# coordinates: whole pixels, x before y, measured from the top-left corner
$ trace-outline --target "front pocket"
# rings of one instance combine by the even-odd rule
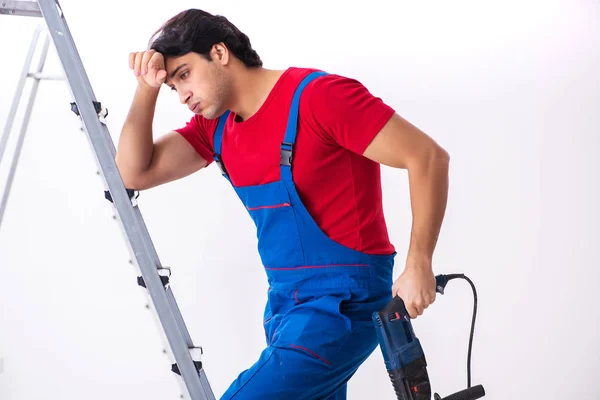
[[[256,206],[252,207],[246,206],[247,210],[250,211],[256,211],[262,209],[272,209],[284,207],[289,207],[291,206],[290,203],[280,203],[282,204],[268,205]]]
[[[268,184],[257,186],[238,188],[238,194],[254,222],[257,230],[258,249],[263,265],[267,268],[289,267],[303,264],[304,257],[295,213],[286,188],[283,182],[279,181]]]

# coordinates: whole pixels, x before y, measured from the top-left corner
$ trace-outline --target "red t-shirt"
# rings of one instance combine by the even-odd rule
[[[393,114],[394,110],[372,94],[357,80],[333,74],[320,77],[308,84],[301,95],[294,159],[293,178],[300,198],[319,227],[333,240],[350,248],[370,254],[389,254],[395,251],[389,239],[382,206],[382,195],[379,164],[362,156],[364,150]],[[315,69],[291,67],[284,72],[257,113],[245,121],[236,123],[233,111],[226,122],[222,145],[222,154],[232,183],[237,186],[265,184],[280,179],[280,145],[284,137],[292,95],[302,79]],[[209,164],[214,161],[213,135],[219,119],[209,120],[195,114],[186,126],[177,130]]]

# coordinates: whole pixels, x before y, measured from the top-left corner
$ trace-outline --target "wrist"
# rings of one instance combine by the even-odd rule
[[[137,90],[139,93],[151,95],[158,95],[158,94],[160,90],[160,86],[158,87],[154,87],[144,82],[138,82]]]
[[[413,269],[425,269],[430,270],[432,267],[432,257],[430,253],[424,252],[413,252],[408,252],[406,263],[406,268]]]

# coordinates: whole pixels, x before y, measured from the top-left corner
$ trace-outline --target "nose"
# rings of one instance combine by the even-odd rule
[[[187,103],[191,97],[191,93],[188,91],[180,91],[179,94],[181,104],[187,104]]]

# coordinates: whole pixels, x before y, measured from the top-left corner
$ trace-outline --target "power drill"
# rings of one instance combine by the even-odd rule
[[[400,297],[396,296],[380,311],[373,313],[373,320],[386,367],[398,400],[431,400],[431,387],[427,371],[427,362],[421,344],[414,332],[410,318],[403,301]],[[436,275],[436,291],[443,295],[445,287],[449,280],[460,278],[467,280],[470,284],[474,293],[474,307],[469,344],[467,369],[468,373],[467,389],[461,390],[442,399],[436,392],[433,400],[474,400],[485,396],[485,391],[482,385],[471,386],[470,371],[470,362],[473,332],[476,314],[477,296],[473,282],[463,274]]]

